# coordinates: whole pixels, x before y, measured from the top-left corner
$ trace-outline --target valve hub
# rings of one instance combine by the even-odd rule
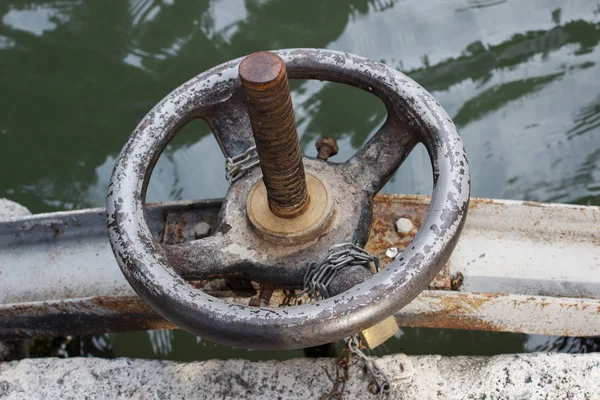
[[[271,211],[267,198],[267,188],[262,180],[257,181],[250,191],[247,202],[247,212],[248,218],[255,232],[264,239],[274,244],[301,244],[318,238],[329,226],[334,213],[334,203],[332,193],[324,182],[312,174],[306,173],[305,177],[310,201],[304,212],[294,218],[283,218],[278,216]]]

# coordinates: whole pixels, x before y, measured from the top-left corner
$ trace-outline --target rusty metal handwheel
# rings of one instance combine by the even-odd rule
[[[134,290],[163,317],[184,329],[212,341],[240,347],[271,349],[304,348],[334,341],[358,332],[392,315],[416,297],[436,275],[450,256],[465,222],[470,193],[469,170],[462,142],[453,123],[437,101],[419,85],[403,74],[380,63],[346,53],[315,49],[295,49],[275,51],[283,60],[290,78],[324,80],[349,84],[377,95],[385,104],[389,115],[382,128],[348,161],[340,164],[304,157],[304,170],[324,192],[322,203],[329,207],[328,222],[317,232],[278,236],[266,235],[248,215],[254,212],[249,202],[261,181],[261,170],[257,166],[231,185],[221,210],[218,230],[213,236],[179,245],[163,245],[152,236],[144,215],[146,189],[154,166],[168,143],[186,123],[196,118],[203,118],[209,123],[226,157],[237,157],[255,144],[239,76],[240,59],[223,64],[201,74],[177,88],[152,109],[133,132],[118,159],[109,186],[107,213],[110,242],[119,265]],[[349,290],[327,299],[299,306],[274,308],[245,306],[226,302],[203,293],[186,281],[193,279],[204,279],[231,274],[243,274],[257,281],[274,283],[283,287],[300,287],[309,264],[324,255],[330,246],[342,242],[352,242],[362,247],[368,239],[373,196],[390,178],[418,142],[424,143],[432,161],[434,186],[430,208],[422,227],[408,248],[385,269]]]

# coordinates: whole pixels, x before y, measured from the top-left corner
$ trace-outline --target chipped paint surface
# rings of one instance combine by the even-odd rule
[[[215,107],[220,104],[224,111],[227,107],[227,99],[236,98],[240,86],[237,71],[240,60],[231,61],[199,75],[176,89],[148,113],[130,137],[117,161],[109,187],[107,210],[109,237],[115,256],[125,276],[136,292],[160,314],[183,329],[217,342],[241,347],[281,349],[308,347],[337,340],[377,323],[406,305],[420,293],[441,269],[452,252],[465,221],[470,189],[469,170],[462,142],[453,123],[437,101],[419,85],[403,74],[380,63],[346,53],[315,49],[295,49],[276,52],[285,60],[290,78],[317,79],[350,84],[371,92],[381,98],[388,110],[388,119],[379,132],[353,157],[339,167],[340,178],[354,195],[335,199],[341,204],[363,205],[361,210],[340,216],[342,230],[351,228],[344,240],[364,244],[370,220],[370,199],[385,183],[417,143],[422,141],[431,156],[434,174],[434,188],[430,207],[421,229],[404,253],[404,260],[396,259],[383,271],[347,292],[313,304],[277,309],[233,305],[209,296],[189,284],[168,264],[179,257],[156,242],[147,226],[143,213],[146,188],[153,167],[166,145],[184,124],[195,118],[211,119]],[[229,212],[240,207],[228,207],[237,192],[245,188],[255,176],[251,172],[231,188],[222,213],[221,239],[198,244],[199,251],[186,247],[186,255],[193,255],[199,266],[214,265],[222,267],[225,273],[239,271],[254,260],[226,258],[218,249],[234,242],[252,247],[253,241],[239,242],[250,237],[242,234],[244,221]],[[330,165],[315,160],[313,166],[306,164],[308,170],[328,169]],[[228,138],[223,138],[217,130],[215,134],[226,153]],[[317,240],[317,246],[327,244],[327,234]],[[312,260],[316,251],[302,249]],[[329,244],[340,243],[339,238],[333,236]],[[356,220],[354,226],[342,222]],[[296,268],[296,278],[303,271]],[[254,271],[246,271],[252,278]],[[309,266],[305,261],[300,268]]]

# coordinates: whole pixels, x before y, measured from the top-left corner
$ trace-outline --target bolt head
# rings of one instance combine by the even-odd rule
[[[326,148],[328,151],[328,156],[333,156],[337,154],[339,150],[339,148],[336,140],[330,137],[323,137],[316,142],[315,146],[319,152],[322,148]]]
[[[407,218],[401,218],[396,221],[396,228],[398,233],[405,234],[409,233],[413,228],[413,224],[411,220]]]
[[[201,239],[206,237],[210,235],[211,227],[208,223],[204,222],[199,222],[194,228],[194,235],[195,239]]]
[[[285,72],[285,65],[283,60],[277,55],[273,53],[265,51],[254,53],[244,58],[239,66],[239,74],[244,84],[254,86],[258,88],[263,88],[277,81]]]
[[[398,248],[394,247],[392,247],[387,249],[386,254],[387,257],[395,259],[398,256],[399,252]]]

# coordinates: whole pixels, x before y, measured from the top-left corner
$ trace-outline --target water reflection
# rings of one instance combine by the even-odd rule
[[[9,176],[0,185],[0,192],[28,205],[35,211],[101,205],[110,170],[101,166],[114,157],[129,130],[157,100],[183,80],[215,64],[257,49],[302,46],[330,47],[361,53],[403,70],[437,96],[462,130],[473,167],[473,189],[476,196],[596,203],[597,193],[572,189],[573,172],[586,167],[574,159],[561,157],[566,147],[581,160],[599,143],[592,134],[597,127],[596,79],[597,45],[600,37],[595,4],[583,2],[563,8],[537,3],[518,5],[495,2],[450,2],[442,8],[432,2],[404,3],[373,1],[320,2],[318,14],[309,7],[278,1],[224,1],[184,2],[133,0],[128,3],[116,2],[109,8],[86,3],[38,2],[14,1],[2,9],[1,42],[11,49],[1,54],[8,70],[23,70],[28,80],[15,80],[4,74],[2,79],[14,96],[4,99],[6,116],[0,123],[2,145],[25,150],[37,163]],[[293,84],[298,119],[305,153],[314,155],[313,141],[324,133],[342,141],[341,160],[363,144],[382,122],[386,112],[378,100],[335,84]],[[407,161],[408,174],[399,173],[386,189],[390,192],[428,192],[430,184],[427,156],[421,150]],[[154,178],[156,199],[179,198],[187,190],[170,175],[164,181]],[[210,132],[205,128],[174,143],[165,156],[181,165],[179,154]],[[2,167],[21,163],[22,151],[13,151]],[[539,171],[519,160],[530,159],[532,152],[541,160]],[[576,143],[554,149],[561,132]],[[202,167],[221,176],[221,162]],[[203,160],[213,149],[198,149],[195,156]],[[33,142],[19,132],[41,132]],[[222,195],[226,184],[219,180],[218,187],[211,195]],[[545,104],[549,102],[561,106],[558,115]],[[39,110],[37,119],[27,117],[31,109]],[[457,30],[461,24],[471,24],[472,30]],[[574,81],[580,90],[563,88]],[[551,177],[544,172],[561,165]],[[170,168],[188,174],[179,164]],[[515,132],[526,132],[526,137],[516,137]],[[501,16],[503,24],[490,24]],[[193,197],[205,194],[198,188]],[[540,150],[549,146],[551,155]],[[100,23],[110,19],[110,27]]]
[[[445,356],[463,355],[488,356],[518,352],[540,352],[585,353],[600,351],[600,342],[594,338],[580,338],[488,332],[418,328],[402,328],[392,339],[367,354],[374,356],[402,353],[410,355],[420,355],[435,354]],[[91,356],[108,358],[121,357],[148,357],[181,361],[194,361],[214,359],[241,358],[253,360],[290,359],[303,356],[302,350],[280,351],[256,351],[241,349],[235,349],[205,341],[182,330],[141,333],[109,334],[70,339],[62,351],[62,357]],[[38,352],[34,356],[48,356],[53,354]],[[336,346],[339,352],[344,343],[340,341]]]
[[[566,135],[569,140],[581,135],[592,133],[600,126],[600,97],[597,97],[592,103],[585,106],[578,112],[573,121],[574,126],[567,131]],[[587,68],[592,67],[593,63],[589,62],[581,67]]]
[[[596,338],[583,338],[561,337],[534,335],[529,335],[524,344],[525,350],[529,352],[551,352],[574,353],[583,353],[596,352],[600,351],[600,341]]]
[[[177,0],[108,0],[103,2],[10,0],[0,3],[0,81],[4,96],[0,97],[0,170],[5,171],[0,182],[0,194],[22,203],[37,212],[103,205],[113,163],[129,132],[153,105],[183,81],[217,64],[257,50],[296,47],[324,47],[361,54],[403,71],[432,92],[459,126],[467,148],[472,169],[473,195],[477,196],[600,205],[600,85],[599,76],[600,6],[594,1],[531,0],[523,3],[494,0],[411,1],[361,0],[291,2],[282,0]],[[315,156],[314,141],[323,134],[337,138],[341,146],[337,160],[348,158],[381,125],[386,113],[379,99],[344,86],[319,82],[292,82],[292,90],[304,153]],[[221,155],[206,126],[200,123],[187,127],[162,155],[149,187],[149,201],[223,196],[227,188]],[[383,190],[396,193],[428,193],[431,188],[431,166],[421,146]],[[455,341],[473,344],[471,351],[495,340],[492,336],[406,329],[402,338],[388,345],[393,352],[405,341],[413,348],[421,340],[438,353]],[[159,355],[177,351],[177,340],[196,346],[206,345],[177,332],[142,341]],[[514,351],[532,348],[524,338],[504,339]],[[97,346],[125,351],[120,336]],[[574,349],[572,344],[558,346]]]
[[[44,5],[35,6],[30,9],[25,9],[21,10],[17,9],[11,9],[6,13],[2,19],[2,24],[3,24],[15,30],[19,30],[31,33],[37,36],[42,36],[43,32],[54,30],[57,26],[57,22],[65,22],[65,15],[61,13],[55,8]]]
[[[172,353],[173,347],[172,343],[174,336],[172,330],[155,330],[153,331],[147,331],[152,348],[153,353],[159,358],[164,358]]]

